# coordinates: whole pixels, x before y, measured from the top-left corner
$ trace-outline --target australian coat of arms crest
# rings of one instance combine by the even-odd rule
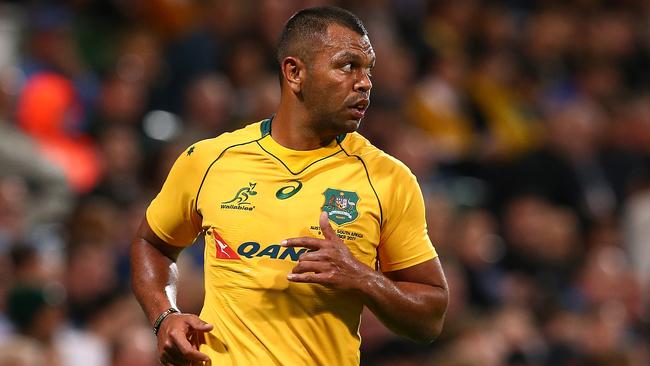
[[[322,210],[327,212],[330,220],[339,225],[347,224],[355,220],[358,216],[357,205],[359,198],[356,192],[345,191],[329,188],[324,192],[325,200]]]

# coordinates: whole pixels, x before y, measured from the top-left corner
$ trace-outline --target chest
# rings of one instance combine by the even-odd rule
[[[306,249],[281,247],[280,242],[285,239],[299,236],[323,237],[319,225],[320,211],[327,211],[332,227],[358,260],[374,268],[379,237],[381,214],[377,196],[362,164],[352,158],[344,159],[328,159],[317,162],[300,172],[291,172],[278,161],[262,155],[231,156],[215,163],[206,174],[198,199],[198,208],[203,218],[202,227],[209,233],[206,243],[206,259],[214,261],[227,261],[231,257],[252,265],[274,262],[274,266],[294,265],[300,255]]]

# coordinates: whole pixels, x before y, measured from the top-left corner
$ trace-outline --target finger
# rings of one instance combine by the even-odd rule
[[[209,357],[195,349],[188,340],[185,335],[179,332],[169,333],[176,347],[177,352],[175,352],[176,355],[180,355],[185,361],[205,361],[209,360]]]
[[[199,350],[201,345],[206,344],[205,333],[203,332],[197,331],[193,331],[188,338],[188,339],[190,343],[194,349]],[[193,362],[189,365],[192,366],[206,366],[210,365],[209,361],[205,362],[206,361],[199,361],[197,362]]]
[[[307,273],[308,272],[321,273],[327,271],[330,265],[326,262],[312,261],[305,261],[299,263],[292,269],[292,273],[295,274]]]
[[[315,250],[321,249],[327,242],[323,239],[310,237],[300,237],[298,238],[292,238],[284,240],[281,243],[282,246],[289,247],[302,247],[310,249]]]
[[[299,262],[310,261],[325,261],[329,260],[330,256],[331,255],[328,255],[326,250],[322,249],[323,250],[310,251],[304,252],[306,253],[301,254],[298,260]]]
[[[187,323],[193,331],[194,330],[201,332],[207,332],[213,329],[213,325],[206,322],[201,319],[197,316],[192,316],[187,318]]]
[[[329,217],[327,212],[323,211],[320,216],[319,221],[320,227],[323,234],[326,239],[334,241],[338,241],[339,239],[331,225],[329,221]]]
[[[170,353],[174,360],[174,362],[180,365],[185,365],[189,364],[194,361],[201,362],[208,361],[209,357],[195,349],[187,340],[182,340],[182,336],[178,338],[174,336],[175,349]]]
[[[200,331],[192,331],[188,337],[188,339],[191,344],[195,349],[199,349],[202,344],[206,344],[205,333],[204,333]]]
[[[327,274],[307,273],[297,274],[291,273],[286,277],[289,281],[297,283],[314,283],[326,285],[331,283],[331,277]]]

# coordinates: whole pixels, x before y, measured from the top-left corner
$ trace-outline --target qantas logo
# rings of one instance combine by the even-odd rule
[[[237,249],[237,253],[241,256],[251,259],[255,257],[266,257],[274,259],[286,260],[287,259],[291,261],[297,262],[300,256],[310,250],[305,248],[283,247],[278,244],[274,244],[264,247],[262,247],[258,242],[244,242]]]
[[[212,230],[212,235],[215,241],[216,245],[216,258],[221,259],[240,260],[240,258],[227,244],[219,235],[216,230]]]
[[[240,260],[244,257],[250,259],[257,257],[267,257],[272,259],[287,260],[297,262],[300,256],[310,250],[305,248],[283,247],[278,244],[273,244],[263,247],[260,243],[254,242],[245,242],[239,245],[236,252],[232,249],[224,239],[213,229],[208,232],[213,238],[215,242],[216,259],[233,260]]]

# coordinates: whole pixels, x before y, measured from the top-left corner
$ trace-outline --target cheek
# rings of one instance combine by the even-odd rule
[[[303,87],[303,96],[306,106],[313,111],[322,114],[329,114],[338,112],[343,108],[346,99],[348,95],[347,84],[346,80],[342,79],[336,75],[334,71],[319,73],[310,79],[307,80]]]
[[[317,82],[313,82],[305,85],[303,96],[304,94],[305,103],[309,106],[321,110],[329,110],[333,108],[339,98],[337,95],[337,86],[331,83]]]
[[[350,93],[345,80],[340,80],[336,81],[332,81],[322,86],[322,92],[327,95],[330,99],[330,101],[339,105],[343,104],[346,99]]]

